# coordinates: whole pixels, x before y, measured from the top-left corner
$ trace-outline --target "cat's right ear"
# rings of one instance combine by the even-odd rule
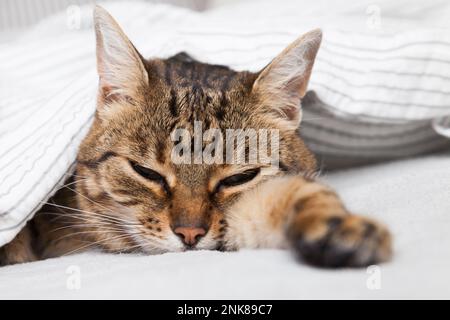
[[[134,97],[137,93],[140,87],[148,85],[148,75],[141,57],[131,42],[124,33],[118,24],[106,10],[97,5],[94,10],[94,19],[96,39],[97,67],[100,80],[99,86],[100,96],[105,102],[122,98]]]
[[[322,39],[322,33],[320,29],[316,29],[305,34],[293,42],[286,48],[268,65],[262,70],[253,85],[253,92],[259,96],[261,104],[268,109],[269,113],[275,114],[275,118],[285,127],[295,130],[298,126],[301,120],[301,99],[304,97],[315,59],[317,53]]]

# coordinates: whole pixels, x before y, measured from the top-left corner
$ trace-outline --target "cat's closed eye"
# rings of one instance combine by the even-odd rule
[[[224,188],[231,187],[243,184],[249,182],[255,178],[260,172],[260,168],[256,168],[254,169],[250,169],[238,174],[233,175],[223,179],[217,184],[216,189],[218,191]]]
[[[163,176],[156,171],[146,167],[141,166],[134,162],[130,161],[130,163],[134,170],[136,172],[140,175],[146,179],[160,184],[167,191],[169,191],[169,187],[167,182],[164,176]]]

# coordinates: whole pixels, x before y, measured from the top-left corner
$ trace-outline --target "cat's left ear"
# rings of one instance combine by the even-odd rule
[[[100,80],[100,94],[104,99],[124,97],[131,97],[135,96],[139,87],[148,85],[148,75],[141,56],[116,22],[106,10],[97,5],[94,10],[94,19],[96,38],[97,62],[97,67]]]
[[[287,127],[295,130],[298,126],[301,120],[301,99],[304,97],[315,59],[317,53],[322,39],[322,33],[320,29],[316,29],[305,34],[292,43],[285,49],[267,66],[262,70],[253,85],[252,92],[257,94],[263,107],[268,108],[270,112],[275,113],[276,117]]]

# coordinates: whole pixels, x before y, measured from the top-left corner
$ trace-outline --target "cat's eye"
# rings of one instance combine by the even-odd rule
[[[146,167],[141,166],[135,163],[130,161],[130,163],[135,171],[136,172],[143,177],[149,180],[159,183],[167,190],[168,190],[168,185],[165,178],[160,174],[154,170],[151,169]]]
[[[231,187],[243,184],[248,182],[254,179],[260,172],[260,168],[256,168],[254,169],[250,169],[238,174],[233,175],[221,180],[216,187],[216,190],[219,190],[223,188]]]

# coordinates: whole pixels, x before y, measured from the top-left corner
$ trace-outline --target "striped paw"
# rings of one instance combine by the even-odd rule
[[[302,261],[317,266],[330,268],[349,267],[362,267],[386,261],[391,257],[391,236],[386,227],[379,223],[364,217],[352,215],[331,215],[320,213],[308,212],[294,220],[290,226],[288,232],[288,237],[295,252]]]

